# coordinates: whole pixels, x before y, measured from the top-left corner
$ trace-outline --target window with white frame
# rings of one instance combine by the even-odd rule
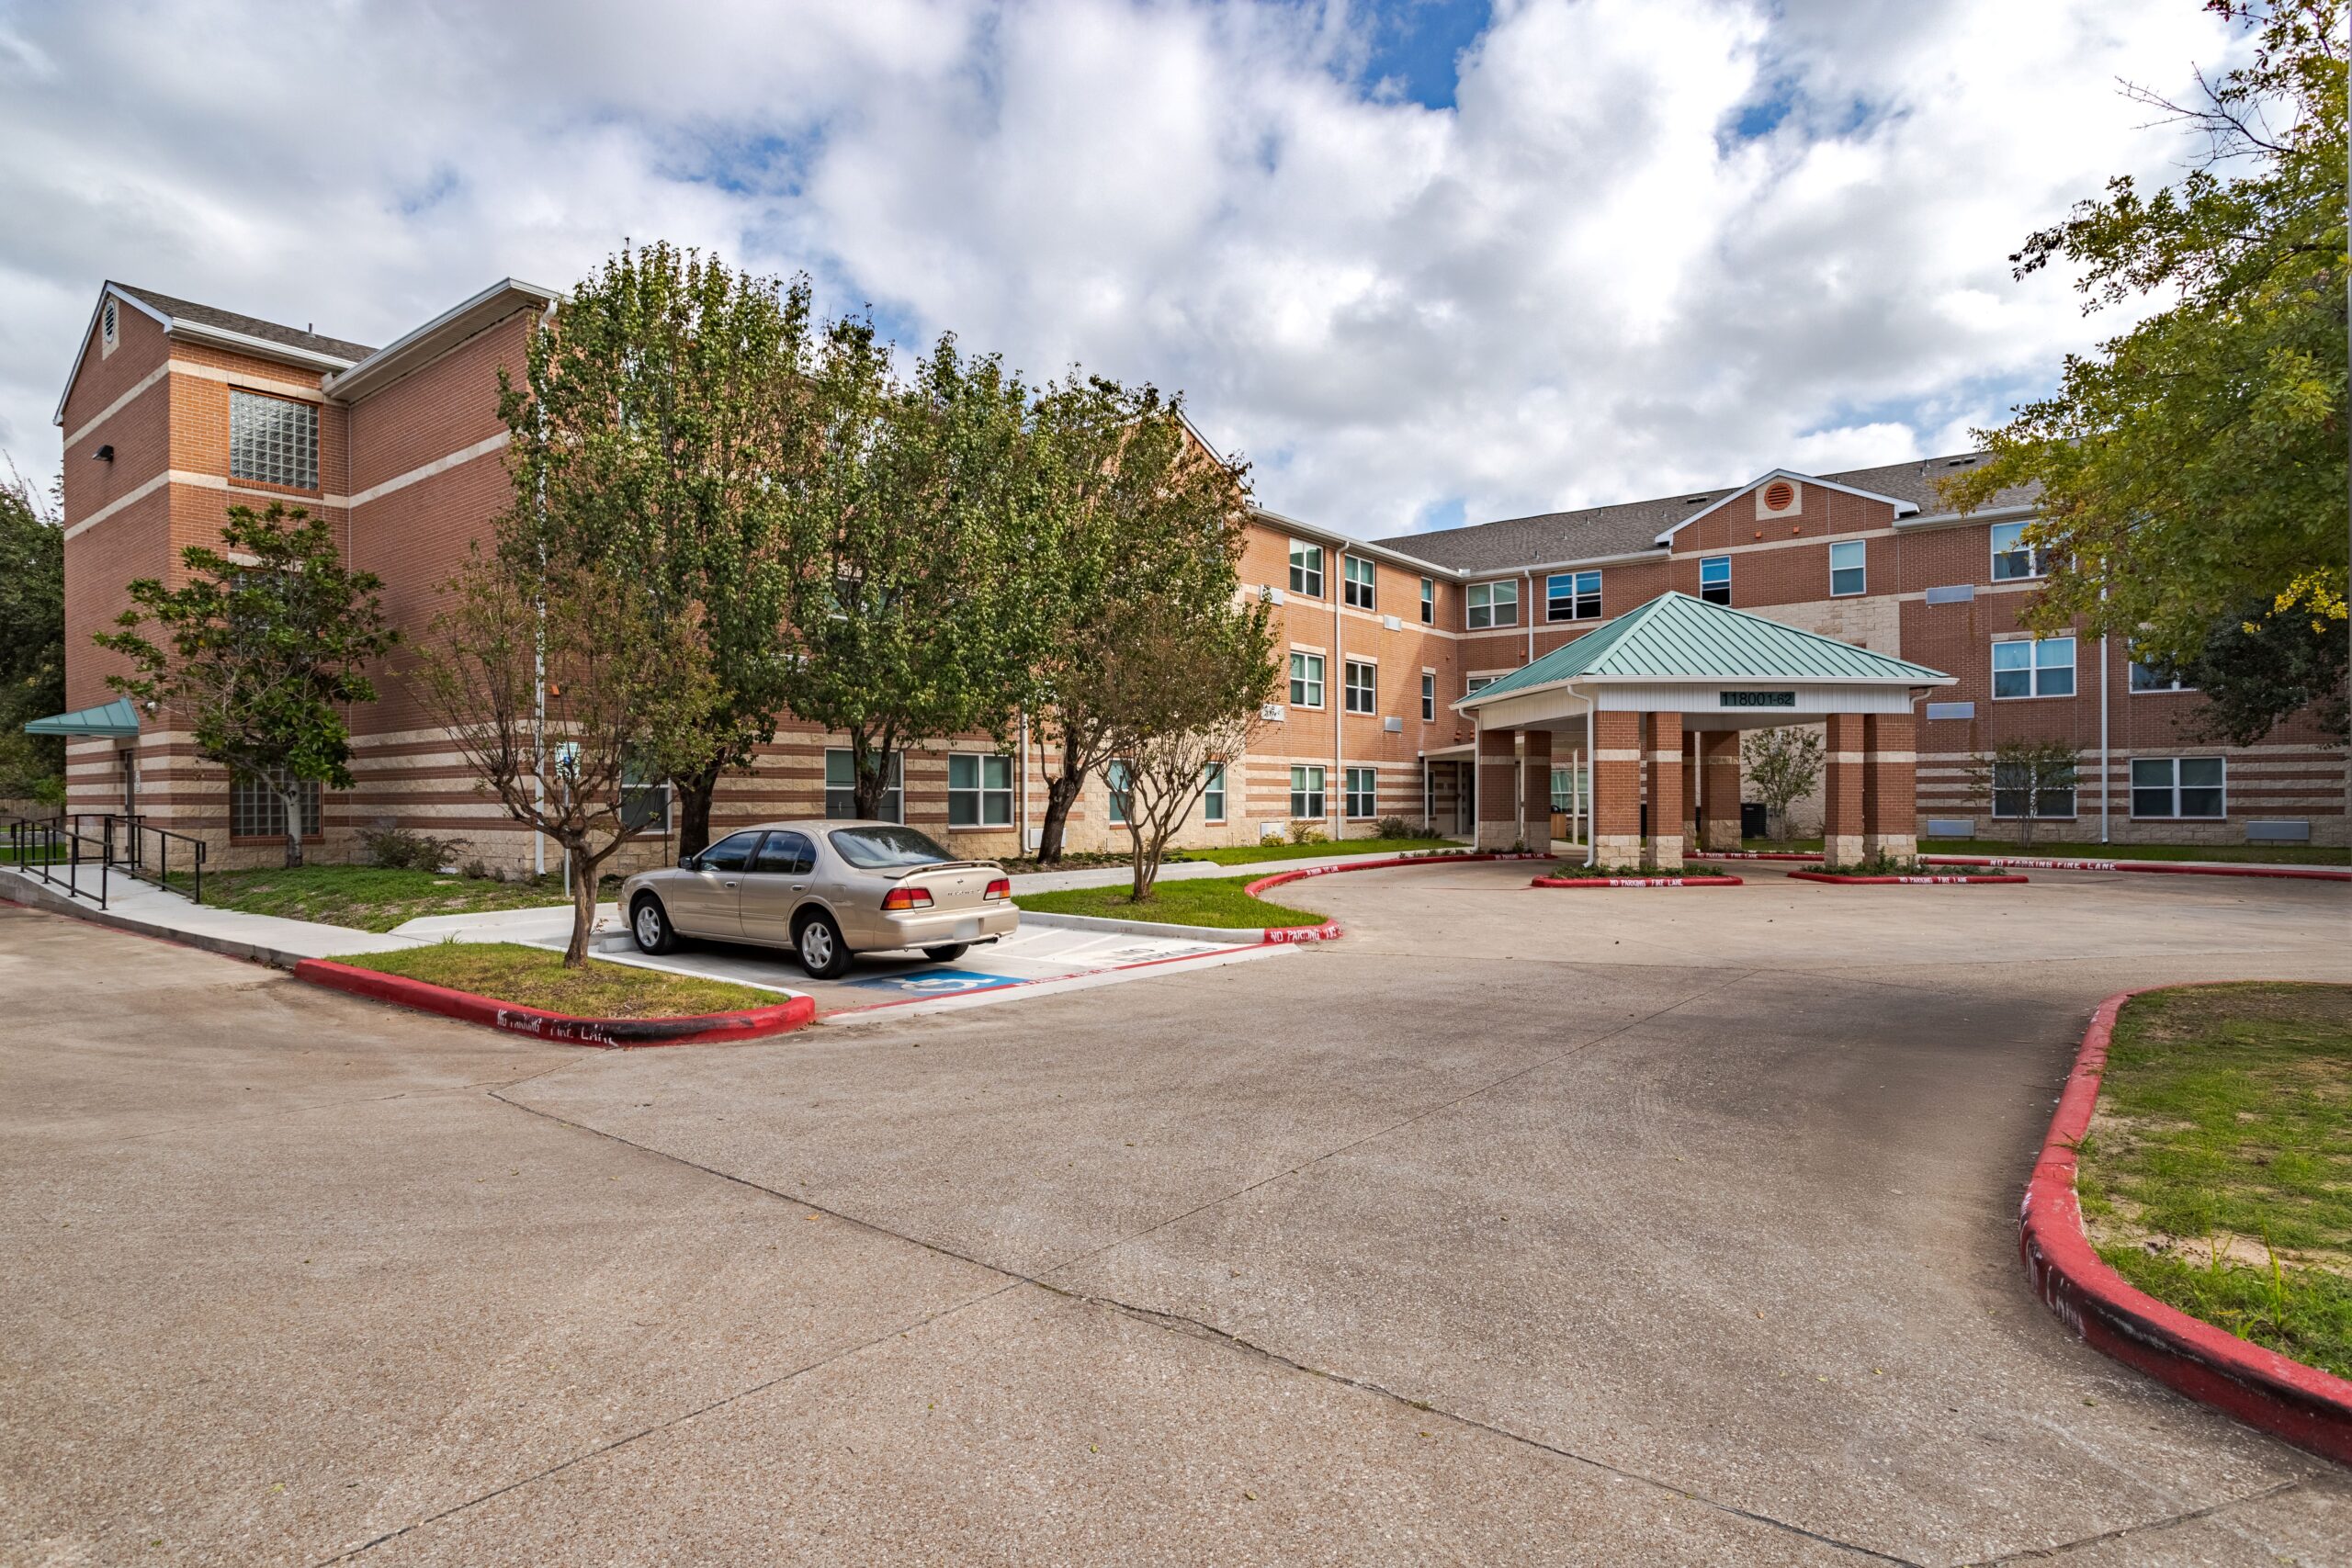
[[[2039,578],[2046,574],[2046,551],[2027,546],[2022,538],[2028,525],[2025,522],[1994,525],[1990,529],[1992,577],[1996,581]]]
[[[2038,781],[2029,765],[1996,762],[1993,771],[1992,808],[1995,818],[2016,819],[2030,816],[2037,819],[2073,819],[2076,815],[2076,786],[2070,776],[2063,784],[2046,773]]]
[[[1425,625],[1434,625],[1434,583],[1432,579],[1424,576],[1420,581],[1420,622]]]
[[[1317,708],[1324,706],[1325,660],[1323,655],[1294,651],[1290,654],[1290,702],[1293,706]]]
[[[1465,681],[1465,695],[1474,695],[1494,682],[1500,677],[1490,675],[1469,675]]]
[[[1993,694],[1996,699],[2062,696],[2073,695],[2075,690],[2075,638],[2068,637],[2036,639],[2018,638],[1996,641],[1992,645]]]
[[[1370,559],[1344,554],[1342,558],[1344,603],[1349,606],[1369,611],[1375,607],[1374,601],[1376,575],[1374,563]]]
[[[1012,820],[1012,758],[1002,755],[952,753],[948,760],[948,825],[952,828],[978,828],[1010,826]]]
[[[318,489],[318,410],[311,403],[231,389],[230,395],[230,436],[229,470],[231,478],[307,490]]]
[[[2131,761],[2132,816],[2138,818],[2219,819],[2226,816],[2224,760],[2220,757],[2191,757],[2188,758],[2135,758]]]
[[[1374,768],[1351,766],[1345,770],[1344,810],[1347,818],[1353,819],[1372,818],[1377,815],[1376,791],[1377,774]]]
[[[1203,797],[1204,821],[1217,825],[1227,820],[1227,763],[1214,762],[1205,765],[1205,784]]]
[[[1434,671],[1425,670],[1421,673],[1421,716],[1424,722],[1434,722],[1436,716],[1436,682]]]
[[[277,778],[233,777],[231,787],[231,822],[232,838],[284,838],[288,832],[284,800]],[[321,836],[321,787],[317,780],[299,780],[296,791],[300,819],[300,834],[305,840]]]
[[[1106,764],[1104,773],[1107,800],[1108,822],[1113,825],[1125,825],[1129,819],[1129,809],[1132,803],[1132,771],[1128,762],[1123,760],[1114,760]]]
[[[1601,614],[1601,573],[1599,570],[1550,575],[1546,580],[1546,619],[1554,622],[1599,618]]]
[[[1728,606],[1731,602],[1732,558],[1727,555],[1704,558],[1700,561],[1701,597],[1704,602]]]
[[[1472,584],[1466,593],[1466,625],[1470,630],[1516,626],[1517,622],[1518,582],[1510,581]]]
[[[1867,543],[1861,540],[1835,541],[1829,547],[1830,591],[1831,596],[1852,596],[1867,592]]]
[[[854,755],[848,749],[829,749],[825,753],[825,816],[829,820],[856,819]],[[903,752],[890,754],[886,766],[886,789],[880,811],[881,819],[903,823]]]
[[[1376,664],[1351,659],[1345,661],[1344,679],[1344,711],[1358,714],[1371,714],[1376,711]]]
[[[1289,564],[1289,585],[1292,592],[1320,598],[1323,593],[1323,571],[1324,553],[1321,546],[1293,540],[1290,545]]]
[[[1582,808],[1588,785],[1586,768],[1580,764],[1554,766],[1551,772],[1551,810],[1564,814],[1575,814]]]
[[[1319,765],[1295,765],[1291,768],[1290,817],[1295,819],[1317,819],[1326,816],[1325,769]]]

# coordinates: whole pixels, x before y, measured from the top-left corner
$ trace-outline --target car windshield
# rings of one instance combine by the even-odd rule
[[[894,870],[945,862],[954,858],[945,849],[922,833],[904,827],[884,826],[834,829],[828,835],[836,852],[853,866],[866,870]]]

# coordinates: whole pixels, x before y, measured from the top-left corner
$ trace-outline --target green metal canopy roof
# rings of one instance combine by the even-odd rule
[[[103,705],[30,721],[22,727],[29,734],[90,737],[116,737],[135,736],[141,731],[137,711],[129,697],[120,697]]]
[[[1910,685],[1946,683],[1951,677],[1929,668],[1670,591],[1486,686],[1453,706],[1464,710],[1521,692],[1580,679],[1693,681],[1878,682]]]

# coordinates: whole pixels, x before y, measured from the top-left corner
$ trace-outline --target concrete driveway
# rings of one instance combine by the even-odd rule
[[[763,1044],[611,1055],[520,1045],[77,923],[0,908],[0,977],[13,999],[0,1094],[0,1558],[35,1562],[1221,1562],[2335,1563],[2352,1561],[2352,1480],[2086,1351],[2026,1292],[2014,1252],[2014,1199],[2091,1003],[2131,984],[2236,976],[2351,978],[2352,887],[2054,873],[2021,888],[1828,888],[1759,873],[1741,890],[1544,893],[1508,863],[1358,874],[1286,890],[1348,924],[1348,941],[1274,960]]]

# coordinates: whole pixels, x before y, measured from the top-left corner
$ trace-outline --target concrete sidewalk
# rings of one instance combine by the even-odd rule
[[[1369,863],[1412,855],[1438,853],[1430,851],[1306,855],[1230,865],[1204,861],[1163,864],[1159,878],[1162,882],[1202,878],[1272,874],[1286,870],[1313,866]],[[1015,899],[1025,894],[1120,885],[1130,880],[1132,871],[1126,863],[1113,865],[1081,868],[1068,871],[1023,874],[1012,877]],[[1467,853],[1468,844],[1453,846]]]
[[[74,897],[18,869],[0,866],[0,896],[31,907],[65,913],[132,932],[175,941],[209,952],[288,968],[302,958],[327,958],[419,944],[424,937],[355,930],[324,923],[242,912],[193,903],[184,896],[122,874],[109,877],[106,908],[90,899]]]

